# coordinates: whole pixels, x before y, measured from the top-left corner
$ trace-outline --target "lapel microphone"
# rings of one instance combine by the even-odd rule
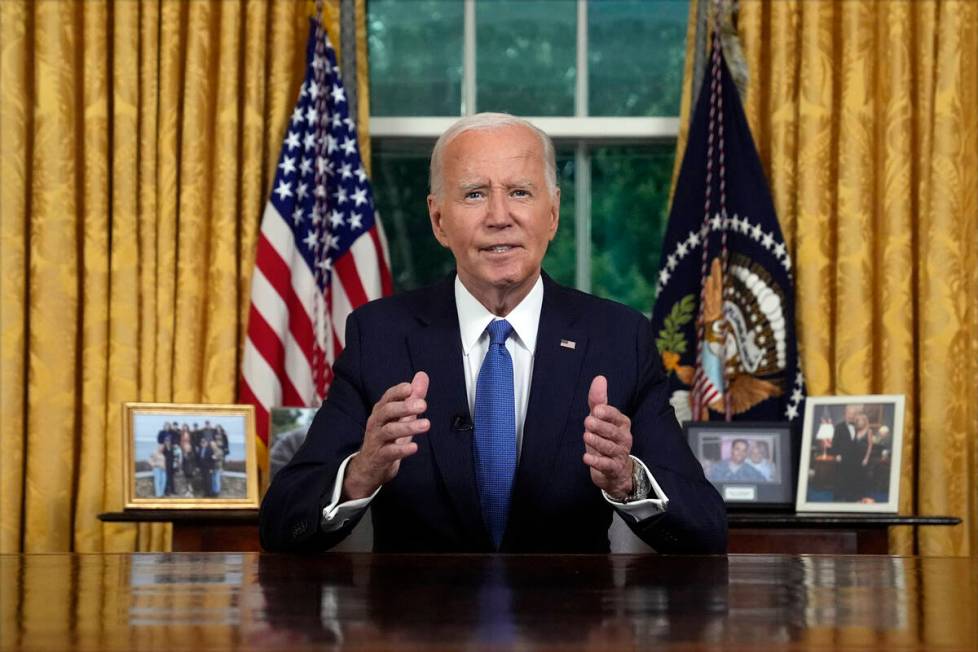
[[[475,428],[468,417],[463,415],[454,415],[452,418],[452,424],[451,426],[453,430],[465,432],[467,431],[471,431]]]

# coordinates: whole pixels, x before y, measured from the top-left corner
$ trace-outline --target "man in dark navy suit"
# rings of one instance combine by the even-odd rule
[[[524,120],[502,114],[481,114],[461,119],[441,136],[432,152],[429,213],[434,236],[455,256],[457,275],[439,285],[366,304],[347,319],[345,349],[334,367],[335,379],[301,449],[273,481],[261,509],[261,541],[266,550],[323,551],[347,536],[370,504],[376,551],[608,552],[608,526],[616,510],[636,534],[661,553],[725,553],[726,543],[725,506],[689,449],[667,398],[667,385],[647,319],[629,308],[560,286],[542,272],[541,261],[558,228],[560,194],[551,139]]]

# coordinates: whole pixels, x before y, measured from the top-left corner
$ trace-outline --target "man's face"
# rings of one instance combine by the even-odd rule
[[[759,463],[767,457],[766,452],[760,445],[755,444],[751,447],[750,452],[750,457],[751,461],[755,463]]]
[[[443,149],[442,168],[442,186],[439,195],[428,195],[428,205],[433,232],[438,241],[453,252],[460,279],[469,291],[485,304],[493,297],[526,294],[536,281],[546,249],[556,232],[559,219],[559,191],[552,196],[546,181],[543,148],[536,134],[523,126],[506,126],[493,129],[468,131],[457,136]]]
[[[736,463],[740,464],[746,459],[747,447],[743,442],[738,442],[733,443],[731,450],[731,460]]]
[[[855,424],[857,415],[862,411],[861,406],[855,405],[847,405],[845,409],[845,421],[850,424]]]

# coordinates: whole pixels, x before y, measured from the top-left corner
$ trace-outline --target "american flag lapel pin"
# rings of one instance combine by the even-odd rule
[[[573,350],[576,349],[576,342],[571,340],[561,339],[560,344],[561,347]]]

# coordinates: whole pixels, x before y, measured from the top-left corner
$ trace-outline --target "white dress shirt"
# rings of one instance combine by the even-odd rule
[[[513,361],[517,448],[517,456],[521,452],[537,336],[544,292],[542,278],[538,278],[530,293],[505,317],[514,330],[505,345]],[[460,330],[466,391],[470,414],[474,413],[476,384],[483,360],[488,350],[490,339],[487,329],[488,325],[499,317],[493,314],[474,297],[456,275],[455,284],[455,297]],[[369,497],[339,503],[346,467],[353,455],[343,461],[338,471],[330,503],[323,510],[321,525],[324,531],[333,531],[341,528],[349,520],[365,510],[380,488]],[[668,499],[647,468],[638,458],[632,456],[634,463],[639,465],[648,478],[654,497],[626,503],[616,501],[603,491],[604,498],[618,510],[636,520],[642,520],[665,510]],[[581,422],[581,437],[585,428]]]

